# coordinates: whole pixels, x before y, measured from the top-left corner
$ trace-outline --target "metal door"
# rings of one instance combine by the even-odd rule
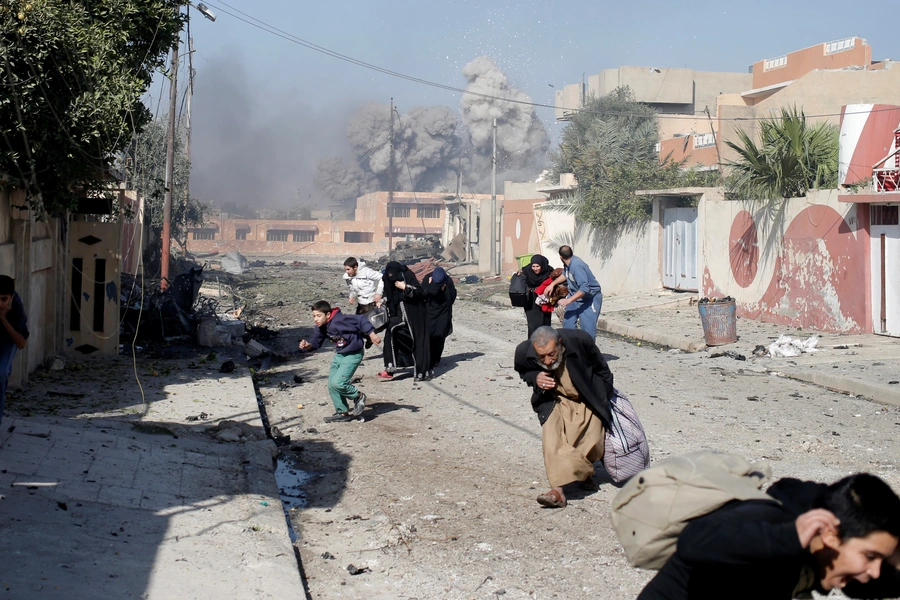
[[[68,321],[66,341],[67,349],[89,354],[95,352],[111,355],[118,354],[119,315],[120,231],[118,223],[70,222],[69,227],[69,296]]]
[[[870,236],[871,240],[870,265],[872,296],[873,333],[900,337],[900,223],[898,223],[898,208],[894,206],[886,206],[872,205],[870,215]]]
[[[667,288],[688,291],[698,291],[697,240],[697,207],[692,207],[664,208],[663,217],[663,286]]]

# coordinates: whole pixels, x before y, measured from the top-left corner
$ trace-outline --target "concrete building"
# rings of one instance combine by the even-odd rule
[[[727,72],[701,72],[688,69],[645,67],[622,67],[604,70],[581,84],[566,85],[556,93],[556,118],[564,121],[571,112],[583,106],[585,97],[606,95],[619,86],[628,86],[634,91],[636,100],[654,107],[659,113],[660,142],[659,159],[685,160],[685,167],[712,168],[737,157],[725,142],[734,139],[738,126],[751,134],[756,133],[758,120],[778,114],[783,107],[796,107],[817,119],[839,124],[842,105],[857,103],[896,104],[900,87],[900,72],[891,60],[872,61],[872,47],[861,37],[849,37],[826,42],[778,56],[756,61],[747,73]]]
[[[466,233],[468,238],[477,242],[478,228],[476,224],[470,234],[466,221],[477,221],[480,204],[491,199],[489,194],[470,194],[460,198],[444,193],[424,193],[396,192],[393,197],[392,218],[388,214],[388,192],[380,191],[367,194],[358,198],[352,219],[337,220],[327,219],[294,220],[278,219],[249,219],[224,214],[212,218],[201,228],[190,228],[189,250],[196,254],[236,251],[246,254],[273,255],[294,258],[316,256],[373,256],[388,253],[390,243],[419,239],[431,235],[439,237],[446,247],[458,233]],[[468,208],[460,211],[460,207],[476,206],[474,210]]]
[[[717,125],[715,120],[718,95],[738,93],[752,87],[752,74],[745,72],[706,72],[685,68],[669,68],[622,66],[614,69],[607,69],[589,77],[584,83],[566,85],[555,93],[555,115],[558,120],[566,120],[569,114],[585,105],[588,98],[605,96],[617,88],[627,86],[633,91],[636,100],[654,107],[659,114],[660,136],[664,140],[686,135],[712,133]]]
[[[753,87],[739,94],[724,94],[718,98],[719,136],[717,145],[720,161],[725,162],[736,159],[736,155],[724,142],[733,138],[738,127],[752,135],[757,132],[759,120],[779,114],[782,108],[796,107],[815,121],[823,121],[839,125],[843,106],[850,104],[896,104],[900,93],[900,71],[892,60],[871,61],[872,49],[863,38],[851,37],[816,45],[773,58],[757,61],[753,66]]]

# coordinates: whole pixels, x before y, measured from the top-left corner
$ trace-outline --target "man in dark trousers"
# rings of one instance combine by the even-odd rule
[[[831,589],[840,589],[851,598],[900,598],[900,553],[897,548],[900,531],[900,500],[887,484],[876,476],[863,473],[846,477],[831,485],[788,479],[779,480],[766,491],[774,501],[760,500],[735,501],[709,514],[692,520],[678,537],[676,551],[639,596],[637,600],[762,600],[789,600],[795,598],[811,598],[812,590],[827,596]]]
[[[593,479],[594,463],[603,457],[606,426],[611,418],[609,400],[613,395],[613,376],[592,335],[580,330],[570,329],[557,330],[547,326],[542,326],[516,348],[514,366],[519,375],[533,390],[531,402],[542,426],[542,443],[545,467],[551,490],[537,497],[537,502],[546,507],[561,508],[567,504],[563,486],[575,482],[585,489],[596,489]]]

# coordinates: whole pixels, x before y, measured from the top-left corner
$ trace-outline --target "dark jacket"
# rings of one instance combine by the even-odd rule
[[[29,331],[27,327],[27,318],[24,305],[18,293],[14,292],[11,302],[10,309],[6,316],[7,320],[12,327],[26,339],[29,337]],[[4,327],[0,326],[0,343],[13,343],[12,339]]]
[[[339,308],[334,308],[330,314],[328,322],[321,327],[316,328],[308,343],[315,349],[319,349],[326,339],[330,339],[335,345],[337,354],[349,354],[362,351],[364,347],[364,337],[374,332],[374,328],[366,316],[343,314]]]
[[[587,406],[608,426],[610,418],[609,398],[613,395],[613,376],[593,337],[583,331],[575,329],[558,329],[564,349],[565,363],[573,383]],[[537,374],[543,371],[531,341],[527,340],[516,348],[514,367],[521,377],[534,390],[531,400],[532,406],[537,415],[542,426],[553,410],[557,397],[555,390],[543,390],[536,387]]]
[[[826,486],[822,484],[782,478],[766,491],[781,503],[753,500],[734,502],[691,522],[679,535],[676,552],[639,595],[638,600],[740,600],[744,599],[791,600],[805,568],[815,570],[815,559],[809,551],[801,546],[795,525],[796,517],[814,508],[816,498]],[[886,564],[882,569],[882,577],[865,585],[856,583],[847,586],[843,591],[847,596],[862,598],[894,598],[900,596],[900,571]]]

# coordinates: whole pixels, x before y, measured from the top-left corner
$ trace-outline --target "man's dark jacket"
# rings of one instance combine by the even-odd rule
[[[827,487],[823,484],[787,478],[777,481],[766,492],[781,503],[759,500],[736,501],[691,522],[678,537],[676,551],[655,577],[638,596],[638,600],[758,600],[791,600],[804,566],[815,570],[815,559],[808,549],[801,546],[795,523],[797,517],[815,507],[817,496]],[[864,584],[853,582],[844,587],[843,593],[852,598],[897,598],[900,593],[900,572],[885,562],[879,578]]]
[[[564,349],[565,363],[573,384],[580,394],[583,401],[607,426],[610,420],[609,398],[614,394],[613,385],[613,376],[593,337],[583,331],[575,329],[558,329]],[[552,411],[557,398],[556,390],[545,390],[537,388],[536,379],[538,374],[545,371],[541,368],[539,359],[530,340],[520,343],[516,349],[514,367],[521,377],[534,391],[531,400],[532,406],[542,426]]]

